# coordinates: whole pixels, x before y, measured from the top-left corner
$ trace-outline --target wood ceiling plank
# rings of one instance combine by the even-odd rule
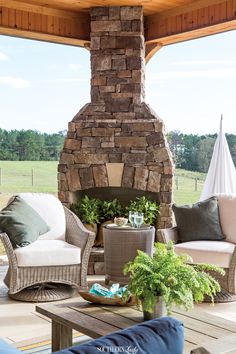
[[[13,8],[2,7],[0,27],[0,33],[9,35],[42,40],[81,46],[88,46],[90,39],[90,21],[87,21],[74,18],[68,19],[70,18],[61,17],[53,15],[48,15],[37,12],[31,12],[23,10],[16,10]]]
[[[147,16],[145,19],[145,39],[147,43],[152,43],[157,42],[166,45],[213,34],[235,29],[236,11],[236,1],[228,0],[208,0],[204,1],[200,0],[194,3],[189,5],[189,7],[185,6],[182,7],[182,13],[180,8],[151,16]],[[169,21],[171,22],[171,26],[169,26]],[[196,8],[197,5],[202,7]],[[188,7],[190,10],[186,11]]]
[[[28,12],[37,13],[54,16],[62,17],[70,19],[79,19],[85,21],[83,22],[90,21],[90,16],[87,14],[76,11],[66,11],[58,9],[51,7],[32,4],[28,2],[19,1],[13,0],[0,0],[0,7],[11,8]]]
[[[57,9],[72,11],[78,11],[85,12],[89,13],[89,8],[97,6],[137,6],[139,5],[144,7],[144,14],[148,15],[163,11],[194,2],[193,0],[143,0],[145,1],[139,0],[134,1],[132,0],[115,0],[105,1],[107,0],[99,1],[94,0],[88,1],[79,1],[57,0],[44,1],[40,0],[30,0],[26,2],[33,5],[45,7],[45,8],[50,7]],[[15,1],[21,3],[21,0]],[[22,1],[25,2],[25,0]]]

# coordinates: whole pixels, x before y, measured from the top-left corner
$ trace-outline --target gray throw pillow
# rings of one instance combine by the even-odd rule
[[[224,239],[219,220],[218,204],[216,196],[203,201],[190,205],[178,206],[174,204],[172,208],[173,208],[180,239],[182,243],[183,242],[199,240],[215,240],[219,241]]]
[[[21,247],[26,246],[35,241],[40,235],[45,233],[49,231],[49,227],[38,213],[28,204],[20,197],[16,196],[12,202],[6,207],[0,211],[0,229],[8,234],[10,240],[12,244],[13,248]]]

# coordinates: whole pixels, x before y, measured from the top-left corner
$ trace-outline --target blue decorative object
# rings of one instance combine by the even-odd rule
[[[184,345],[184,331],[183,324],[174,318],[167,317],[163,317],[135,325],[129,328],[116,332],[81,345],[72,347],[55,353],[58,354],[87,354],[110,353],[115,354],[119,353],[138,354],[182,354]]]
[[[79,345],[56,352],[53,354],[90,354],[107,353],[116,354],[120,353],[137,354],[182,354],[184,345],[184,331],[183,324],[179,321],[173,318],[167,317],[160,318],[138,324],[128,328],[88,342],[88,343]],[[0,340],[0,354],[20,354],[21,352]]]
[[[126,290],[127,286],[121,287],[120,288],[118,283],[114,284],[108,289],[97,283],[94,283],[91,288],[90,287],[89,293],[92,294],[99,296],[108,297],[108,298],[119,297],[121,298]]]

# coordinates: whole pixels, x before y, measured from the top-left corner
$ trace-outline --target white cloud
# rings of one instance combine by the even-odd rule
[[[8,56],[2,52],[0,52],[0,61],[4,61],[8,60]]]
[[[236,77],[236,67],[230,67],[232,68],[227,68],[203,70],[180,71],[175,71],[161,72],[156,74],[152,74],[150,81],[155,81],[161,79],[165,80],[168,79],[178,79],[199,78],[229,78]]]
[[[197,60],[181,61],[173,62],[172,65],[184,66],[199,65],[219,65],[217,64],[224,65],[229,65],[236,64],[236,60],[216,60],[212,59],[214,60]]]
[[[1,76],[0,79],[0,84],[3,84],[9,86],[13,88],[18,88],[16,89],[22,88],[26,88],[32,85],[30,83],[29,81],[22,78],[13,77],[7,76]]]

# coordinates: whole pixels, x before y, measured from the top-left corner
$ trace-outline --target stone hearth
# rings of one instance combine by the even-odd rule
[[[88,190],[92,188],[116,187],[122,190],[134,189],[146,193],[153,193],[161,206],[158,227],[170,227],[172,222],[171,212],[173,165],[169,148],[166,140],[163,122],[144,101],[145,61],[145,51],[143,29],[143,16],[142,7],[135,7],[99,7],[91,9],[91,103],[85,105],[69,124],[68,132],[61,155],[58,169],[59,189],[59,198],[66,205],[74,201],[78,192]]]

